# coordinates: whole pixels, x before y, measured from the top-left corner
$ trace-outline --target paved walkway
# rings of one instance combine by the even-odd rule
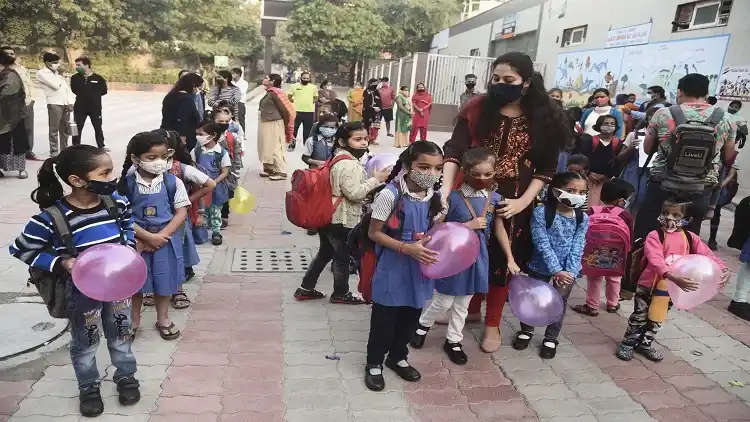
[[[101,421],[155,422],[370,421],[583,421],[750,421],[750,324],[725,312],[728,299],[723,295],[691,312],[671,311],[668,323],[656,338],[666,361],[655,365],[637,358],[627,364],[614,358],[615,345],[623,333],[633,302],[626,302],[618,314],[601,313],[598,317],[584,317],[568,312],[557,358],[546,362],[537,357],[538,335],[529,350],[520,353],[509,346],[519,322],[506,310],[502,330],[505,345],[495,355],[482,354],[476,341],[483,328],[469,324],[465,346],[470,362],[464,366],[452,365],[440,348],[445,329],[432,329],[424,349],[412,353],[409,360],[424,374],[419,383],[407,384],[386,369],[387,390],[379,394],[367,391],[362,381],[365,348],[368,331],[369,308],[330,304],[324,301],[296,303],[291,296],[301,280],[301,273],[231,273],[234,248],[272,248],[314,252],[318,240],[289,225],[283,214],[283,197],[287,186],[260,179],[253,159],[255,147],[251,139],[246,162],[249,168],[243,185],[257,196],[257,210],[247,215],[233,215],[222,247],[201,246],[202,264],[197,267],[197,277],[185,286],[195,303],[189,310],[171,313],[184,334],[178,342],[162,342],[155,330],[142,330],[134,346],[144,396],[138,405],[126,409],[118,404],[109,366],[103,388],[106,409]],[[0,422],[80,421],[74,377],[65,349],[45,356],[38,362],[0,371]],[[1,233],[11,239],[32,208],[19,188],[14,202],[0,205],[1,221],[19,221]],[[330,292],[333,278],[327,270],[318,284],[323,291]],[[735,272],[737,251],[720,250]],[[733,220],[726,212],[721,240],[724,244]],[[97,357],[102,370],[110,363],[104,346]],[[569,302],[582,302],[585,292],[577,286]],[[143,327],[154,323],[153,309],[145,310]],[[23,273],[19,265],[8,261],[8,272]],[[301,166],[298,153],[289,158],[291,166]],[[146,129],[154,124],[145,124],[130,122],[127,126]],[[113,149],[122,148],[129,135],[125,135]],[[156,108],[151,104],[144,107],[149,112]],[[444,141],[446,134],[435,134]]]

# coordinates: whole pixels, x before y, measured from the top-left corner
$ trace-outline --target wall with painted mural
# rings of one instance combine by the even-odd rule
[[[711,81],[710,92],[715,92],[724,63],[724,59],[729,39],[729,35],[656,43],[624,47],[573,52],[558,55],[555,80],[555,86],[563,90],[566,103],[574,105],[582,105],[597,87],[608,87],[613,95],[620,93],[635,93],[641,100],[645,99],[647,87],[654,85],[659,85],[665,88],[670,101],[674,102],[678,80],[689,73],[699,73],[707,75]]]

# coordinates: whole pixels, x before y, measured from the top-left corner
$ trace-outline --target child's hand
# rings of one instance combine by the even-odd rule
[[[72,273],[72,269],[75,264],[76,260],[76,258],[67,258],[69,259],[64,259],[61,264],[62,264],[63,268],[70,273]]]
[[[373,173],[373,177],[377,179],[378,181],[382,183],[386,181],[391,172],[393,167],[391,166],[379,171],[374,171]]]
[[[509,260],[507,266],[508,270],[512,275],[516,275],[520,273],[521,271],[520,267],[518,266],[514,260]]]
[[[555,274],[554,275],[554,279],[556,284],[559,285],[567,285],[571,284],[575,282],[575,278],[571,273],[563,271],[561,271]]]
[[[434,264],[438,262],[438,253],[425,247],[424,244],[431,239],[430,237],[426,237],[416,242],[404,244],[402,248],[403,253],[415,259],[421,263],[427,266]]]
[[[732,274],[728,269],[724,269],[722,273],[722,276],[719,283],[719,290],[723,289],[729,280],[731,278]]]
[[[487,222],[486,217],[478,217],[466,223],[467,226],[473,230],[484,230],[487,226]]]
[[[146,243],[155,249],[158,249],[165,245],[168,242],[170,238],[160,233],[151,233],[146,241]]]
[[[143,252],[154,252],[155,250],[152,246],[145,242],[140,240],[136,239],[136,250],[138,253]]]
[[[699,286],[697,282],[690,278],[685,277],[681,277],[667,273],[666,278],[674,283],[684,291],[688,292],[697,290]]]

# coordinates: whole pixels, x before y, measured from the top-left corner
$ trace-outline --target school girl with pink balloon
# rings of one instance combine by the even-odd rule
[[[513,257],[508,236],[501,216],[495,212],[503,198],[493,190],[496,172],[495,168],[497,157],[490,149],[482,147],[477,147],[468,150],[463,156],[462,164],[465,174],[462,185],[447,197],[448,207],[444,221],[463,223],[471,229],[469,236],[478,238],[478,256],[469,258],[468,268],[454,275],[435,280],[435,288],[438,293],[433,299],[430,306],[423,312],[411,343],[413,348],[422,348],[428,332],[438,318],[448,313],[448,328],[443,349],[454,364],[467,364],[468,358],[461,344],[469,304],[474,294],[483,294],[488,292],[489,267],[488,244],[490,240],[490,233],[494,233],[507,257],[509,270],[516,275],[520,270]],[[455,265],[466,256],[454,254],[448,265]],[[457,234],[452,233],[453,241],[458,243]]]
[[[632,359],[634,353],[638,353],[652,361],[659,362],[664,358],[652,345],[654,338],[662,326],[673,303],[680,309],[688,309],[711,298],[726,282],[730,275],[726,266],[697,235],[685,229],[691,220],[691,205],[688,199],[674,197],[663,202],[661,214],[658,219],[660,228],[649,233],[646,238],[643,249],[644,260],[638,281],[638,285],[634,298],[634,310],[629,319],[629,323],[623,339],[615,355],[620,359],[628,361]]]
[[[97,416],[103,412],[103,404],[100,392],[100,376],[95,357],[100,341],[99,327],[103,327],[111,361],[115,368],[113,379],[116,384],[121,405],[131,405],[140,401],[139,382],[135,379],[136,361],[132,349],[130,296],[142,286],[145,279],[145,266],[133,249],[135,245],[133,222],[128,199],[116,193],[117,179],[112,160],[105,150],[89,145],[76,145],[65,149],[57,156],[46,160],[37,174],[39,185],[30,196],[42,211],[32,217],[20,236],[10,245],[10,253],[28,265],[32,271],[32,279],[47,303],[51,315],[58,318],[67,316],[70,320],[71,340],[70,355],[79,390],[79,407],[82,415],[88,417]],[[97,255],[101,249],[106,249],[108,264],[88,269],[85,261]],[[50,296],[44,294],[40,284],[48,283],[63,287]],[[66,196],[60,179],[70,188],[71,192]],[[113,273],[118,280],[113,280],[110,265],[117,267]]]
[[[433,296],[434,281],[423,274],[419,264],[430,265],[436,264],[438,253],[424,246],[430,239],[426,234],[443,209],[439,191],[443,162],[443,154],[441,148],[433,142],[419,141],[410,145],[400,156],[386,182],[374,199],[367,236],[376,244],[377,265],[372,280],[372,307],[364,382],[371,391],[382,391],[385,386],[383,363],[404,380],[414,382],[422,379],[419,371],[410,365],[407,359],[409,341],[415,331],[424,303]]]

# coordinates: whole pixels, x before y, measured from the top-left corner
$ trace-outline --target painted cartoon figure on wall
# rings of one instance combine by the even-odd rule
[[[595,50],[564,54],[559,56],[555,81],[555,86],[563,90],[563,98],[567,105],[584,105],[588,98],[596,88],[602,87],[611,88],[617,88],[611,84],[616,82],[616,75],[619,71],[619,67],[622,56],[614,49],[607,50]]]

